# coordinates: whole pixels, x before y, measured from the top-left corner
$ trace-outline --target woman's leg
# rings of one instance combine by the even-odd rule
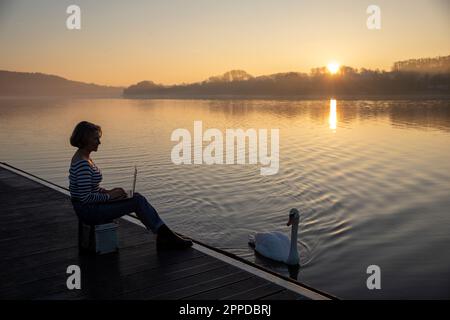
[[[191,240],[182,238],[169,229],[162,220],[157,212],[146,199],[145,197],[138,193],[135,193],[134,197],[130,199],[113,202],[88,205],[84,205],[76,210],[80,218],[89,224],[100,224],[109,222],[126,214],[135,212],[144,225],[150,230],[157,234],[157,246],[161,248],[176,249],[182,249],[190,247],[193,244]]]
[[[146,198],[139,193],[135,193],[132,199],[136,199],[136,207],[134,211],[144,225],[150,230],[154,233],[157,233],[157,231],[161,226],[165,224],[153,206],[148,202]]]
[[[145,197],[136,192],[133,198],[119,201],[85,205],[75,208],[81,219],[89,224],[101,224],[106,223],[130,213],[135,212],[143,224],[150,230],[156,234],[160,226],[164,224],[164,223],[157,212],[145,198]]]
[[[138,193],[135,193],[133,199],[137,198],[136,199],[137,205],[134,212],[135,212],[143,223],[145,225],[155,233],[157,233],[157,245],[159,248],[176,249],[183,249],[192,246],[192,241],[181,237],[177,235],[171,230],[167,226],[161,219],[156,211],[147,200],[145,197]]]

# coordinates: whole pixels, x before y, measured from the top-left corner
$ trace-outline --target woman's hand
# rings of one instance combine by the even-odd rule
[[[112,200],[124,198],[127,196],[126,192],[121,188],[115,188],[105,192],[110,195],[110,199]]]

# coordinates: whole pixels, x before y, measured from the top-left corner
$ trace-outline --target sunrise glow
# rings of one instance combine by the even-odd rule
[[[337,63],[335,62],[331,62],[333,63],[329,63],[327,66],[328,71],[332,74],[336,74],[339,70],[340,69],[340,65]]]

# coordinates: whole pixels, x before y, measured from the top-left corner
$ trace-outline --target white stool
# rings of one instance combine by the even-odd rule
[[[118,223],[114,222],[98,225],[88,225],[79,220],[78,241],[79,248],[81,253],[87,253],[104,254],[118,251],[118,242],[117,233]]]

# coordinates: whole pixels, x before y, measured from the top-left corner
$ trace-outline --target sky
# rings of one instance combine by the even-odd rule
[[[311,68],[324,66],[333,61],[352,67],[389,70],[395,61],[414,58],[450,55],[450,0],[307,0],[136,0],[124,1],[102,0],[0,0],[0,70],[55,74],[72,80],[116,86],[127,86],[145,80],[166,84],[198,82],[233,69],[242,69],[255,76],[283,72],[309,72]],[[66,26],[67,7],[74,4],[81,8],[81,30],[68,30]],[[368,30],[366,23],[368,16],[367,7],[374,4],[381,8],[381,30]]]

